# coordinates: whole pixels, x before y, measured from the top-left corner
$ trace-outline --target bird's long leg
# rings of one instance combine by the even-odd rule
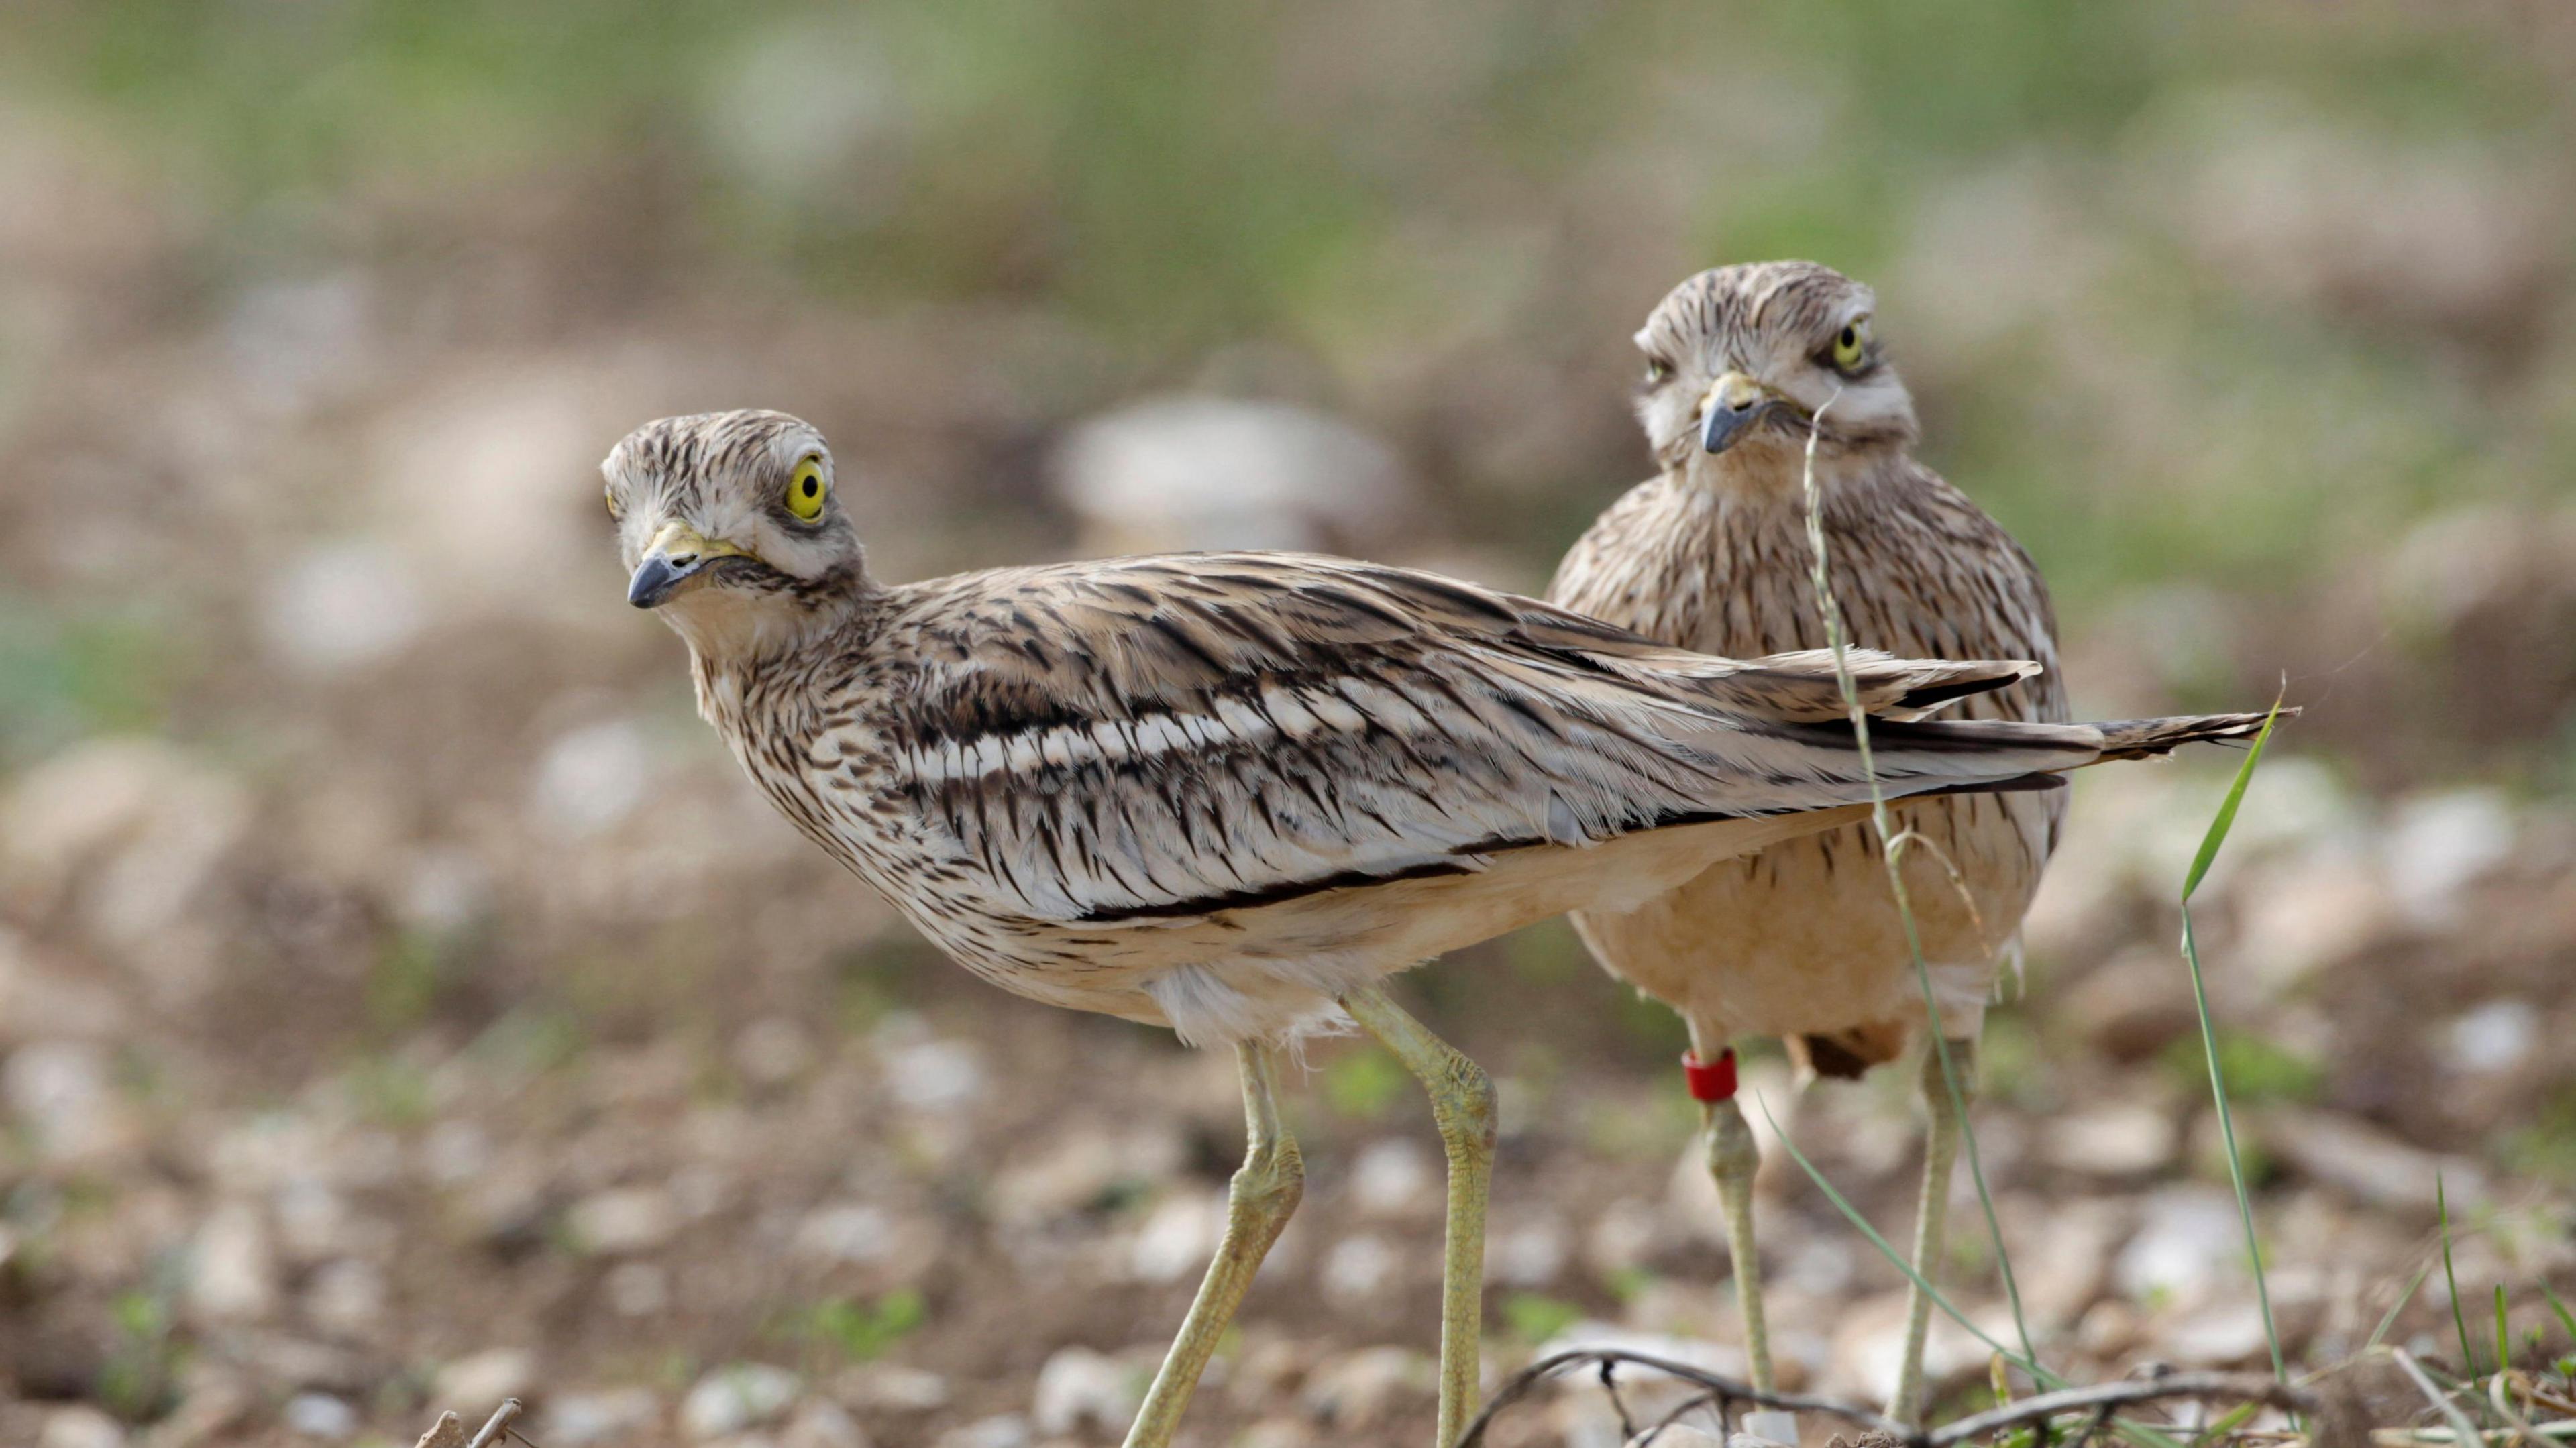
[[[1169,1350],[1124,1441],[1127,1448],[1161,1448],[1168,1443],[1209,1358],[1251,1284],[1260,1265],[1301,1199],[1304,1175],[1300,1149],[1279,1118],[1270,1059],[1264,1047],[1248,1041],[1238,1046],[1248,1131],[1247,1156],[1230,1183],[1226,1224],[1220,1245],[1174,1343]]]
[[[1759,1162],[1755,1140],[1736,1100],[1736,1073],[1732,1049],[1723,1050],[1713,1057],[1702,1056],[1696,1049],[1684,1062],[1692,1093],[1701,1103],[1709,1133],[1708,1160],[1722,1208],[1751,1381],[1755,1387],[1769,1393],[1777,1388],[1768,1346],[1753,1218],[1754,1179]]]
[[[1479,1388],[1482,1285],[1486,1216],[1496,1125],[1496,1097],[1487,1073],[1396,1006],[1374,987],[1347,996],[1341,1003],[1359,1025],[1388,1048],[1426,1087],[1447,1160],[1447,1212],[1440,1353],[1439,1445],[1453,1443],[1475,1407]]]
[[[1933,1303],[1922,1284],[1934,1281],[1943,1251],[1952,1170],[1959,1151],[1963,1126],[1959,1110],[1973,1096],[1977,1042],[1971,1038],[1947,1041],[1948,1068],[1956,1073],[1959,1090],[1955,1101],[1944,1076],[1943,1053],[1938,1042],[1925,1053],[1920,1084],[1930,1117],[1912,1260],[1919,1282],[1909,1286],[1904,1350],[1897,1387],[1888,1407],[1889,1416],[1908,1423],[1918,1422],[1922,1410],[1923,1362]]]

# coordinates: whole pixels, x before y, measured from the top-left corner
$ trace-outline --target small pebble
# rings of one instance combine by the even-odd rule
[[[292,1431],[303,1436],[331,1441],[343,1441],[354,1435],[359,1425],[358,1413],[346,1401],[328,1394],[308,1392],[294,1396],[287,1404],[284,1413],[285,1424]]]
[[[740,1363],[719,1368],[703,1376],[685,1397],[680,1410],[681,1426],[689,1436],[699,1439],[715,1438],[776,1420],[797,1400],[803,1384],[796,1374],[768,1364]]]

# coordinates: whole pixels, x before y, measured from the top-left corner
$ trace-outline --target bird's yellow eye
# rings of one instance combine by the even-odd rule
[[[623,521],[614,486],[604,489],[604,495],[607,511],[613,521]]]
[[[1868,319],[1860,318],[1847,323],[1835,338],[1832,353],[1832,362],[1837,369],[1847,372],[1857,369],[1865,358],[1869,335]]]
[[[1672,364],[1660,357],[1649,357],[1646,364],[1645,381],[1649,384],[1660,384],[1671,377],[1674,370]]]
[[[823,511],[828,491],[820,458],[810,455],[800,461],[790,478],[784,498],[786,509],[800,520],[811,521],[819,517]]]

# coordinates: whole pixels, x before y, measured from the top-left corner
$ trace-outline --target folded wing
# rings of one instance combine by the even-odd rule
[[[1114,924],[1201,917],[1333,889],[1483,868],[1496,852],[1545,845],[1578,847],[1642,829],[1857,803],[1871,795],[1829,658],[1813,653],[1745,663],[1676,651],[1547,605],[1405,570],[1297,555],[1218,555],[1137,559],[967,576],[922,601],[949,624],[892,729],[907,788],[963,866],[980,871],[1011,908],[1048,921]],[[1891,716],[1873,763],[1888,796],[1979,786],[2082,765],[2102,754],[2102,736],[2084,727],[1894,722],[2029,673],[2021,662],[1922,663],[1862,654],[1854,662],[1864,706]]]

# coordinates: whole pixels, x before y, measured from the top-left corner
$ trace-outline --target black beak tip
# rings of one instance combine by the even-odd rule
[[[1769,400],[1757,400],[1741,408],[1732,408],[1712,403],[1702,425],[1700,440],[1705,453],[1714,455],[1724,453],[1741,438],[1750,425],[1773,410],[1776,404]]]
[[[1733,411],[1712,403],[1704,420],[1700,439],[1704,452],[1711,455],[1722,453],[1730,444],[1735,433],[1745,421],[1746,413]]]
[[[631,579],[626,600],[637,609],[653,609],[663,602],[682,575],[666,558],[648,557],[636,570]]]

